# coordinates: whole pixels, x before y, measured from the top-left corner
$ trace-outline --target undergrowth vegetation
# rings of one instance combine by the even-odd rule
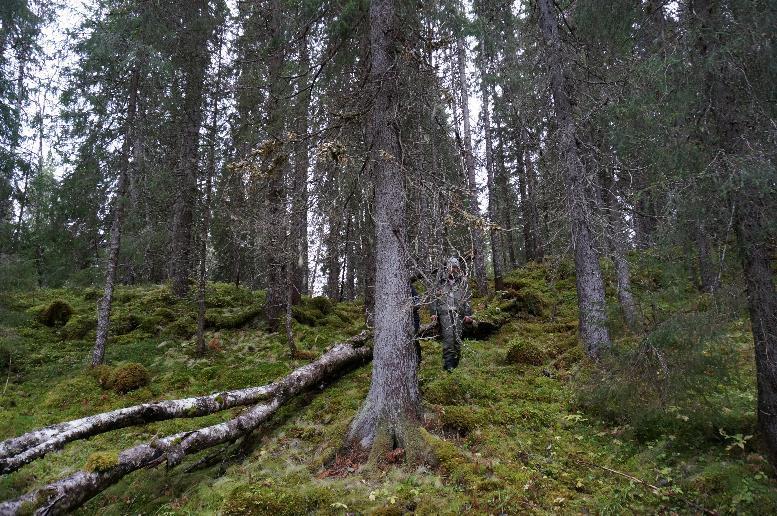
[[[568,265],[547,266],[531,264],[505,277],[506,291],[474,302],[479,328],[464,343],[461,366],[450,375],[442,371],[440,342],[425,338],[419,379],[425,406],[423,435],[437,456],[437,465],[386,467],[365,475],[337,455],[346,428],[369,388],[370,366],[362,367],[285,405],[271,421],[246,439],[195,455],[176,468],[137,471],[81,508],[82,514],[405,514],[471,514],[672,512],[697,514],[703,507],[722,513],[761,514],[777,508],[777,486],[760,451],[755,425],[752,344],[747,319],[734,302],[724,306],[639,257],[634,279],[645,328],[629,333],[614,320],[615,350],[599,366],[588,362],[577,340],[577,315],[574,278]],[[0,354],[3,391],[0,400],[0,439],[40,426],[150,400],[175,398],[268,383],[307,361],[289,357],[284,335],[265,332],[260,316],[264,293],[213,283],[207,289],[207,340],[216,343],[204,358],[194,355],[195,302],[175,299],[167,286],[118,288],[112,330],[106,351],[107,366],[90,371],[87,366],[94,337],[94,314],[99,291],[92,289],[35,290],[3,294],[0,304]],[[96,472],[114,465],[118,451],[140,442],[221,421],[240,412],[236,409],[202,418],[167,421],[118,431],[73,444],[0,479],[0,498],[8,499],[81,468]],[[317,356],[333,343],[363,329],[362,306],[356,303],[331,304],[326,298],[307,298],[294,311],[293,331],[300,349]]]

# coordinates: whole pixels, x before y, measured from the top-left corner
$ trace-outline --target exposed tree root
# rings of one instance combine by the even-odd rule
[[[268,401],[254,406],[229,421],[192,431],[183,432],[124,450],[109,464],[89,471],[84,470],[29,493],[17,499],[0,504],[0,514],[34,513],[39,514],[60,514],[74,509],[128,474],[140,468],[154,467],[165,461],[169,467],[177,466],[185,456],[225,442],[233,441],[250,432],[266,421],[286,402],[303,391],[341,372],[349,366],[369,360],[373,350],[364,344],[370,337],[369,332],[363,332],[345,342],[336,345],[316,361],[299,368],[273,385]]]

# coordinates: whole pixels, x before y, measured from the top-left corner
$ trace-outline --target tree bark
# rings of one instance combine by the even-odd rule
[[[28,510],[31,502],[37,515],[62,514],[73,510],[100,492],[135,470],[152,467],[167,461],[168,468],[179,464],[184,457],[221,443],[233,441],[249,433],[271,417],[286,402],[303,391],[320,383],[326,379],[338,376],[345,369],[369,358],[371,349],[362,345],[366,338],[364,333],[351,340],[337,345],[316,361],[299,368],[279,381],[267,387],[270,392],[262,392],[263,396],[271,396],[267,402],[259,404],[228,421],[189,432],[184,432],[126,449],[118,454],[116,465],[102,471],[79,471],[72,475],[29,493],[15,500],[0,503],[0,514],[18,514],[23,510]]]
[[[397,39],[401,31],[394,0],[376,0],[371,3],[369,12],[371,57],[370,84],[377,89],[370,113],[369,128],[372,144],[371,159],[375,184],[375,257],[376,264],[374,356],[370,391],[347,431],[346,445],[355,451],[370,451],[371,460],[378,460],[387,451],[397,448],[405,448],[408,462],[417,462],[420,442],[418,428],[421,418],[421,407],[417,376],[417,356],[414,348],[406,248],[405,196],[395,115],[399,107],[398,71],[399,61],[399,46]]]
[[[607,225],[605,232],[607,243],[611,253],[615,271],[619,302],[622,313],[627,326],[632,330],[638,329],[638,315],[637,306],[632,294],[630,272],[630,268],[627,258],[627,238],[625,224],[614,189],[615,187],[612,175],[613,171],[601,166],[600,171],[599,185],[601,192],[601,197]]]
[[[129,87],[129,98],[125,122],[121,154],[120,168],[116,196],[114,201],[113,218],[110,233],[104,292],[98,306],[96,336],[92,354],[92,367],[102,364],[104,360],[105,348],[108,336],[113,295],[120,248],[122,227],[124,215],[126,192],[128,186],[129,162],[137,107],[138,91],[140,80],[140,68],[136,65],[133,69]]]
[[[587,355],[596,359],[612,345],[607,327],[603,278],[589,225],[588,208],[589,204],[586,193],[586,171],[578,152],[576,130],[572,107],[564,74],[563,52],[553,0],[538,0],[540,16],[540,28],[547,45],[548,59],[551,86],[558,125],[560,154],[564,166],[567,200],[569,207],[576,268],[576,278],[581,336]]]
[[[485,77],[482,81],[482,112],[484,128],[485,152],[485,164],[487,173],[488,207],[490,226],[489,230],[490,234],[492,257],[492,262],[494,273],[494,286],[497,291],[504,290],[503,276],[504,272],[502,241],[502,232],[497,227],[499,219],[499,208],[497,198],[495,179],[490,115],[489,110],[490,92]],[[484,59],[481,72],[484,78],[488,70]]]
[[[178,57],[184,67],[184,93],[178,145],[179,149],[178,162],[175,169],[176,184],[173,223],[171,273],[173,293],[182,299],[189,291],[189,280],[192,263],[192,241],[193,209],[197,187],[199,152],[199,134],[202,122],[202,105],[205,73],[209,59],[207,49],[207,43],[211,32],[200,25],[209,17],[207,0],[194,0],[184,16],[188,25],[181,33],[182,40],[178,45],[183,49]]]
[[[308,275],[308,190],[307,185],[310,162],[307,135],[309,128],[309,115],[311,90],[300,91],[297,100],[297,141],[295,145],[295,150],[292,189],[293,195],[291,208],[293,252],[293,287],[292,300],[294,304],[299,304],[302,294],[309,294]],[[310,61],[308,45],[308,35],[301,36],[299,56],[299,66],[301,70],[310,70]]]
[[[291,266],[287,252],[287,238],[288,216],[286,212],[284,183],[288,166],[288,157],[284,147],[287,142],[284,133],[285,106],[282,98],[286,91],[286,87],[283,71],[285,65],[284,50],[282,43],[285,32],[283,22],[283,5],[281,0],[271,0],[270,5],[270,42],[267,59],[269,88],[267,103],[267,128],[269,144],[272,148],[268,157],[266,206],[267,212],[267,241],[265,247],[267,270],[267,291],[265,315],[270,331],[279,330],[281,318],[284,314],[287,296],[285,267]]]
[[[487,295],[488,289],[485,260],[483,231],[480,222],[481,218],[478,199],[478,188],[476,178],[475,160],[472,146],[470,122],[468,85],[466,71],[466,53],[464,37],[460,34],[457,38],[457,47],[458,69],[462,113],[463,131],[463,140],[465,155],[465,165],[467,176],[469,192],[469,210],[473,218],[473,225],[471,229],[473,248],[473,264],[474,274],[477,286],[478,295],[483,296]]]

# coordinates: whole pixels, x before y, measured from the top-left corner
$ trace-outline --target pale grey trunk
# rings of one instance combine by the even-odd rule
[[[563,52],[557,21],[556,11],[552,0],[538,0],[540,16],[540,27],[547,45],[549,71],[558,128],[559,148],[563,167],[574,249],[580,326],[580,333],[587,355],[597,359],[611,344],[606,318],[605,294],[601,270],[594,244],[587,213],[589,204],[586,195],[586,172],[578,153],[575,123],[564,73]]]
[[[485,163],[487,174],[488,202],[488,208],[490,223],[490,234],[495,290],[504,290],[503,278],[504,268],[503,262],[502,239],[501,231],[497,229],[499,209],[494,174],[493,152],[489,106],[490,94],[487,82],[483,78],[482,87],[482,113],[484,129],[485,151]],[[481,70],[484,76],[487,72],[485,61]]]
[[[372,375],[369,393],[347,432],[347,442],[356,448],[371,450],[378,434],[384,446],[407,448],[410,427],[417,427],[420,421],[421,407],[417,376],[417,360],[413,340],[406,250],[405,192],[403,182],[403,171],[399,165],[400,151],[395,118],[399,105],[398,72],[398,28],[394,0],[375,0],[369,5],[371,54],[370,83],[377,91],[370,111],[369,130],[372,143],[371,161],[375,187],[375,259],[376,267],[374,327],[375,333]]]
[[[465,165],[467,175],[469,194],[469,210],[475,221],[471,229],[473,251],[473,269],[479,295],[483,296],[487,294],[488,288],[485,263],[483,231],[479,222],[481,218],[478,200],[478,188],[476,178],[476,170],[471,138],[468,85],[466,71],[466,53],[464,36],[457,36],[457,47],[458,71],[463,127],[463,137]]]
[[[128,106],[123,134],[119,175],[116,195],[114,200],[113,217],[110,232],[104,291],[98,305],[96,336],[92,354],[92,367],[102,364],[104,360],[105,348],[109,331],[113,295],[120,248],[122,226],[124,215],[126,191],[128,186],[129,162],[137,107],[138,89],[140,81],[140,71],[137,65],[133,69],[130,81]]]

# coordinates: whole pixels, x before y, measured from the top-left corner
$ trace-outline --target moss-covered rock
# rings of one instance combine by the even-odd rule
[[[41,309],[38,314],[38,320],[47,327],[61,327],[65,325],[73,315],[74,311],[70,304],[62,300],[55,300]]]
[[[116,452],[95,452],[88,457],[84,467],[84,470],[97,473],[109,470],[119,464],[118,453]]]
[[[80,340],[85,338],[89,332],[95,329],[97,322],[95,316],[77,315],[69,319],[60,332],[64,340]]]
[[[518,364],[541,365],[546,361],[546,352],[532,341],[517,338],[510,342],[510,348],[505,359],[508,364]]]
[[[136,363],[128,363],[116,368],[112,373],[110,382],[112,389],[121,394],[126,393],[144,386],[148,385],[150,381],[150,375],[148,371],[142,364]]]

